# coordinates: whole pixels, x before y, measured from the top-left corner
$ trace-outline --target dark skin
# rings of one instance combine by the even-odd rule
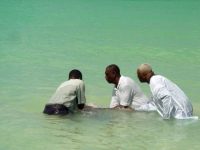
[[[114,86],[117,87],[119,82],[119,80],[121,76],[121,75],[117,73],[114,69],[110,68],[106,68],[105,73],[105,79],[106,79],[108,83],[116,85]],[[132,110],[129,106],[128,106],[119,105],[114,108],[121,109],[125,109],[133,111]]]
[[[119,78],[120,80],[121,75],[116,73],[114,70],[108,68],[107,70],[106,68],[105,74],[105,78],[109,84],[110,83],[111,83],[115,85],[116,88],[119,82]]]

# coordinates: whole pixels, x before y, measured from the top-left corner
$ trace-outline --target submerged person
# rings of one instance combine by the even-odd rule
[[[134,80],[129,77],[124,76],[120,74],[120,70],[118,66],[116,64],[112,64],[108,66],[107,66],[105,70],[105,77],[108,83],[113,84],[114,84],[110,106],[110,108],[120,108],[137,110],[142,111],[148,111],[155,110],[155,106],[154,106],[150,104],[148,99],[144,94],[138,85]]]
[[[69,74],[69,80],[68,80],[64,82],[58,87],[56,91],[50,99],[48,103],[46,105],[44,109],[43,113],[51,115],[56,114],[63,114],[61,115],[67,114],[76,110],[82,110],[84,107],[86,102],[85,93],[85,85],[83,81],[82,80],[82,74],[79,70],[73,69],[75,70],[71,70]]]
[[[145,82],[149,84],[151,92],[152,92],[153,100],[156,106],[157,112],[165,119],[170,119],[171,117],[179,119],[183,119],[192,118],[193,112],[193,108],[188,98],[182,90],[174,83],[168,79],[160,75],[155,75],[150,65],[148,64],[142,64],[137,68],[137,73],[138,77],[141,82]]]

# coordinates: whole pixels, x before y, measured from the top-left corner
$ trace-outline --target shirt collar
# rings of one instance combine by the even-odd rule
[[[121,84],[124,77],[125,76],[121,75],[117,86],[115,89],[118,89],[120,87],[120,83]]]

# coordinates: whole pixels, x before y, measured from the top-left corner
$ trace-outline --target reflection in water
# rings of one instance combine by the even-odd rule
[[[199,124],[199,121],[194,121],[190,120],[186,121],[180,120],[165,120],[161,119],[159,115],[155,112],[151,112],[147,113],[143,112],[127,112],[115,110],[103,109],[95,109],[97,110],[87,111],[67,116],[62,117],[58,116],[45,116],[47,121],[45,124],[46,125],[45,130],[47,130],[51,138],[54,139],[54,144],[63,145],[64,148],[66,145],[70,148],[82,148],[86,149],[90,148],[103,149],[132,149],[133,147],[136,149],[159,149],[163,147],[170,149],[175,149],[178,147],[180,148],[186,142],[188,142],[188,137],[195,136],[195,132],[191,132],[191,127],[193,128]]]
[[[17,120],[10,125],[8,122],[2,121],[1,132],[2,137],[1,141],[11,149],[19,149],[23,146],[33,145],[30,149],[61,149],[104,149],[108,150],[111,149],[125,149],[129,150],[136,149],[146,149],[150,150],[161,149],[189,149],[191,144],[194,149],[199,149],[199,122],[198,120],[164,120],[155,112],[129,112],[106,109],[94,109],[96,110],[79,112],[66,116],[51,116],[40,113],[36,113],[15,112],[15,114],[9,113],[2,115],[3,119],[10,118]],[[8,134],[10,138],[16,138],[15,144],[9,145]],[[10,127],[8,128],[3,124],[6,124]]]

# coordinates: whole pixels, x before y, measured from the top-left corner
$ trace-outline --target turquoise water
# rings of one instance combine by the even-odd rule
[[[41,113],[45,104],[51,96],[59,84],[67,78],[68,72],[76,67],[82,71],[86,87],[87,102],[96,104],[103,107],[108,107],[112,88],[104,79],[104,68],[113,62],[120,66],[122,74],[129,76],[139,83],[146,94],[150,95],[148,84],[140,84],[135,73],[137,67],[140,63],[147,62],[152,65],[156,73],[164,75],[179,85],[190,98],[194,107],[194,114],[200,116],[200,97],[199,93],[200,85],[199,77],[200,71],[200,1],[146,0],[78,0],[74,1],[66,0],[31,0],[27,1],[23,0],[0,0],[0,102],[1,106],[0,113],[0,150],[18,150],[69,149],[105,149],[130,150],[135,149],[150,150],[160,149],[165,150],[200,149],[199,140],[200,122],[189,120],[173,120],[163,121],[157,113],[134,112],[135,113],[106,110],[98,110],[80,113],[68,117],[46,116]]]

